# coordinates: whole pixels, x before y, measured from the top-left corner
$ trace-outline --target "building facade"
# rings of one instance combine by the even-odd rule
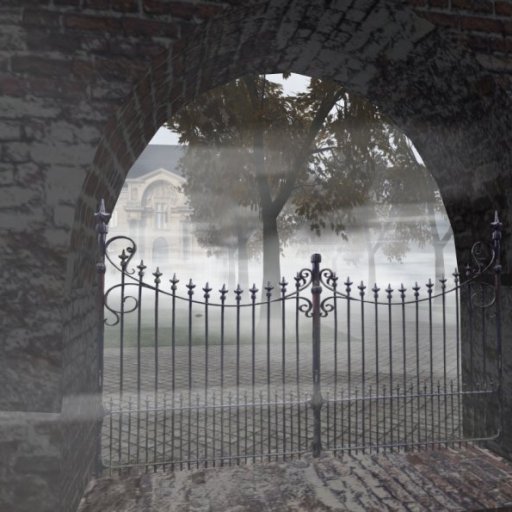
[[[158,266],[162,269],[167,269],[187,259],[199,248],[190,226],[189,216],[191,212],[182,188],[185,182],[178,169],[178,162],[184,151],[180,146],[149,145],[132,167],[127,177],[109,223],[110,236],[125,235],[133,239],[137,245],[137,260],[142,259],[152,269]]]

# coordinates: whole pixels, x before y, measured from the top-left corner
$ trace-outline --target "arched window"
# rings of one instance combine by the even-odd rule
[[[146,214],[148,219],[153,218],[152,227],[158,230],[163,230],[169,228],[169,213],[172,207],[176,202],[177,196],[177,192],[174,186],[168,182],[163,180],[159,180],[150,184],[144,191],[141,204]]]

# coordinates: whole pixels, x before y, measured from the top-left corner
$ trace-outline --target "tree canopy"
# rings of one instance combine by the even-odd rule
[[[280,279],[279,252],[283,237],[305,222],[316,234],[329,229],[342,236],[354,207],[371,201],[383,211],[387,208],[389,216],[392,200],[404,193],[405,184],[422,172],[404,138],[373,104],[350,93],[340,84],[326,80],[312,79],[307,90],[294,96],[285,96],[280,85],[271,82],[263,76],[249,75],[203,94],[178,112],[168,123],[168,127],[178,132],[181,142],[189,145],[181,164],[187,182],[184,188],[194,213],[192,217],[199,227],[196,232],[202,245],[224,245],[228,239],[237,244],[239,251],[246,251],[249,238],[260,231],[263,244],[263,277],[275,285]]]

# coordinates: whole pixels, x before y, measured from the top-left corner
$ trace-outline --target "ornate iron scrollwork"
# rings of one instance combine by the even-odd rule
[[[321,284],[331,291],[335,292],[337,286],[338,276],[331,269],[325,268],[320,271],[320,280]]]
[[[471,308],[488,309],[496,304],[497,296],[497,287],[496,282],[492,283],[484,278],[492,273],[495,276],[501,272],[501,263],[500,259],[502,230],[502,224],[499,219],[497,211],[491,224],[492,228],[492,236],[491,243],[476,242],[472,247],[470,252],[472,261],[472,265],[468,264],[465,269],[466,282],[469,286],[469,297],[468,306]],[[472,283],[477,283],[478,287],[476,290]]]
[[[298,272],[295,277],[296,285],[296,291],[297,293],[307,288],[311,285],[312,281],[312,270],[308,268],[304,268]]]
[[[312,317],[312,313],[313,305],[311,300],[307,298],[302,296],[298,296],[298,300],[304,301],[303,302],[303,303],[298,305],[298,310],[303,313],[307,318],[311,318]]]
[[[297,309],[302,313],[308,318],[311,318],[313,305],[310,299],[301,295],[300,296],[300,292],[306,289],[311,286],[312,282],[312,270],[308,268],[304,268],[297,273],[294,279],[295,281],[295,289],[294,294],[296,295],[297,303]],[[302,301],[301,305],[298,301]]]
[[[136,282],[125,283],[123,278],[122,282],[112,286],[104,293],[104,307],[115,317],[110,322],[107,318],[103,319],[106,326],[116,326],[120,321],[121,315],[131,313],[137,310],[139,306],[139,301],[135,296],[123,294],[127,286],[139,286],[139,282],[135,276],[136,268],[128,269],[128,265],[135,255],[137,250],[137,246],[134,240],[126,236],[121,235],[110,238],[105,244],[105,256],[111,265],[124,276],[127,276]],[[114,261],[108,250],[112,245],[119,240],[128,242],[118,255],[119,264]],[[119,289],[121,293],[120,299],[121,303],[118,308],[110,304],[111,296],[114,291]],[[124,305],[129,303],[128,308]]]
[[[323,299],[320,304],[320,316],[323,317],[327,317],[329,313],[330,313],[335,310],[334,299],[335,301],[335,297],[336,296],[332,295]]]
[[[105,292],[104,297],[104,305],[107,310],[111,312],[114,316],[114,320],[109,322],[107,318],[103,319],[106,326],[113,326],[117,325],[120,321],[121,315],[131,313],[137,310],[139,306],[139,302],[137,298],[131,295],[121,295],[122,304],[126,303],[129,301],[133,301],[133,306],[126,308],[120,306],[120,309],[115,309],[113,306],[109,305],[109,297],[111,293],[115,290],[119,288],[123,291],[127,286],[139,286],[135,283],[120,283],[111,287]]]
[[[128,237],[123,235],[119,235],[111,238],[106,242],[105,247],[105,255],[110,264],[117,270],[124,273],[128,275],[135,275],[135,269],[127,270],[128,265],[135,255],[137,250],[137,246],[134,240]],[[118,240],[124,240],[128,242],[127,246],[123,248],[118,257],[121,261],[119,265],[113,261],[108,251],[109,247]]]

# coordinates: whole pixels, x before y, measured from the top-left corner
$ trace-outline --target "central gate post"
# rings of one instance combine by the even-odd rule
[[[322,291],[320,276],[320,270],[321,254],[313,254],[311,258],[312,268],[312,286],[311,290],[312,296],[312,310],[313,366],[313,392],[311,402],[311,407],[313,411],[313,420],[314,422],[312,447],[313,457],[319,457],[322,449],[321,438],[321,410],[323,403],[323,398],[321,393],[320,372],[320,349],[321,339],[320,326],[321,310],[320,295]]]

